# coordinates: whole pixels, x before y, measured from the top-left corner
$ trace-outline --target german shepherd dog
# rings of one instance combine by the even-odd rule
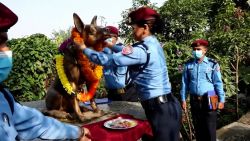
[[[96,22],[97,18],[95,15],[93,18],[90,25],[85,25],[78,15],[74,13],[73,18],[75,27],[72,30],[71,36],[72,42],[69,42],[66,47],[62,52],[64,57],[63,62],[64,71],[73,90],[76,93],[82,90],[82,86],[86,85],[88,91],[87,94],[95,94],[100,78],[97,78],[94,70],[97,66],[89,61],[89,60],[79,49],[74,43],[72,37],[75,32],[80,33],[80,37],[87,46],[92,48],[97,51],[102,51],[104,46],[104,40],[108,38],[108,31],[104,28],[97,26]],[[85,107],[79,105],[79,101],[76,95],[72,94],[68,94],[64,88],[60,80],[58,74],[55,79],[48,89],[45,100],[47,109],[43,111],[44,114],[50,116],[60,119],[72,120],[73,119],[79,119],[81,122],[102,116],[104,114],[97,106],[93,97],[90,101],[90,103],[92,110],[90,110]]]

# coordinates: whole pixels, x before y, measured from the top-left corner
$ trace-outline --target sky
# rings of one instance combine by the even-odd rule
[[[105,22],[101,22],[101,17],[105,18],[104,20],[107,25],[117,26],[122,19],[121,15],[122,11],[132,7],[132,0],[1,0],[1,2],[12,10],[18,17],[18,22],[14,26],[9,29],[8,33],[9,39],[15,38],[19,38],[31,35],[36,33],[40,33],[44,34],[49,37],[53,37],[52,36],[53,31],[66,30],[73,25],[73,13],[77,13],[80,17],[84,23],[89,24],[94,16],[97,15],[98,17],[97,23],[100,24]],[[151,3],[156,3],[158,7],[162,6],[166,0],[150,0]]]

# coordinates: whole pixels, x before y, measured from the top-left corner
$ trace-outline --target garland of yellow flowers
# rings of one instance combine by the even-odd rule
[[[60,80],[64,88],[67,92],[69,95],[74,94],[76,93],[74,92],[72,87],[69,82],[64,70],[63,63],[64,56],[62,55],[56,55],[55,60],[56,58],[56,69]],[[103,72],[103,67],[101,66],[96,66],[94,70],[94,72],[97,78],[100,79],[101,79]],[[81,93],[77,93],[77,98],[82,101],[88,101],[94,96],[90,95],[85,95]]]
[[[75,93],[73,90],[73,89],[69,82],[64,70],[63,64],[64,56],[62,55],[56,55],[55,60],[56,58],[56,67],[57,73],[62,84],[67,93],[70,94],[70,95]]]

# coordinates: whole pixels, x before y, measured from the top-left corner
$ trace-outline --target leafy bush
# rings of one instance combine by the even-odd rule
[[[46,85],[54,71],[54,65],[53,60],[54,56],[57,52],[57,48],[55,44],[43,34],[35,34],[28,37],[17,39],[13,39],[8,42],[8,46],[13,50],[13,68],[10,75],[8,79],[5,83],[9,88],[10,90],[18,100],[23,101],[37,100],[43,98],[46,92]]]
[[[168,71],[170,80],[172,87],[172,92],[178,96],[180,91],[182,74],[183,68],[184,63],[189,59],[189,56],[191,56],[191,49],[188,45],[182,44],[176,44],[176,42],[174,41],[169,41],[163,46],[166,56]]]

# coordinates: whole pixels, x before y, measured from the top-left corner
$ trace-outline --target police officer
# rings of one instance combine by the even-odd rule
[[[213,109],[211,104],[211,100],[213,100],[209,98],[209,94],[214,92],[219,98],[218,110],[224,108],[225,97],[223,89],[223,83],[221,78],[220,67],[218,63],[214,60],[205,56],[208,48],[208,41],[203,39],[199,39],[192,42],[191,46],[193,50],[193,54],[194,58],[186,62],[185,65],[182,77],[182,87],[180,92],[182,101],[182,107],[186,113],[186,102],[187,92],[191,93],[190,94],[190,100],[192,117],[196,135],[196,141],[216,141],[216,123],[217,113],[216,111],[217,107]]]
[[[84,135],[90,135],[89,129],[85,128],[81,128],[69,124],[65,124],[57,120],[50,117],[47,117],[41,114],[38,110],[24,106],[15,101],[13,97],[9,91],[1,85],[0,88],[0,108],[1,106],[0,115],[0,141],[30,140],[37,138],[54,140],[55,139],[63,140],[64,139],[70,139],[84,141],[91,141]],[[6,42],[8,39],[7,30],[17,22],[18,18],[11,10],[1,3],[0,4],[0,84],[6,79],[12,67],[12,51],[7,47]]]
[[[161,22],[160,15],[154,10],[148,7],[142,7],[128,14],[128,24],[132,26],[133,31],[133,35],[134,39],[138,42],[131,46],[127,46],[123,48],[117,46],[113,46],[114,49],[122,51],[112,55],[109,55],[102,53],[97,52],[91,49],[86,47],[84,43],[75,41],[75,42],[83,52],[86,55],[94,62],[101,65],[108,66],[129,66],[131,80],[134,84],[139,94],[139,97],[147,118],[152,128],[155,141],[175,141],[179,140],[179,134],[181,114],[181,106],[177,100],[171,92],[171,86],[169,79],[165,56],[162,48],[159,42],[154,34],[158,33],[162,30],[161,26]]]
[[[137,95],[135,90],[132,90],[132,87],[125,89],[126,84],[125,83],[126,76],[127,72],[127,66],[114,67],[108,66],[104,66],[103,73],[104,71],[105,87],[108,93],[108,97],[110,100],[117,101],[131,101],[133,102],[138,101],[138,95]],[[119,32],[117,28],[113,26],[106,26],[106,28],[109,32],[111,36],[111,37],[106,40],[108,46],[108,44],[124,47],[124,45],[118,41]],[[104,53],[109,54],[113,54],[119,52],[119,50],[114,50],[114,48],[110,47],[105,47],[103,51]]]

